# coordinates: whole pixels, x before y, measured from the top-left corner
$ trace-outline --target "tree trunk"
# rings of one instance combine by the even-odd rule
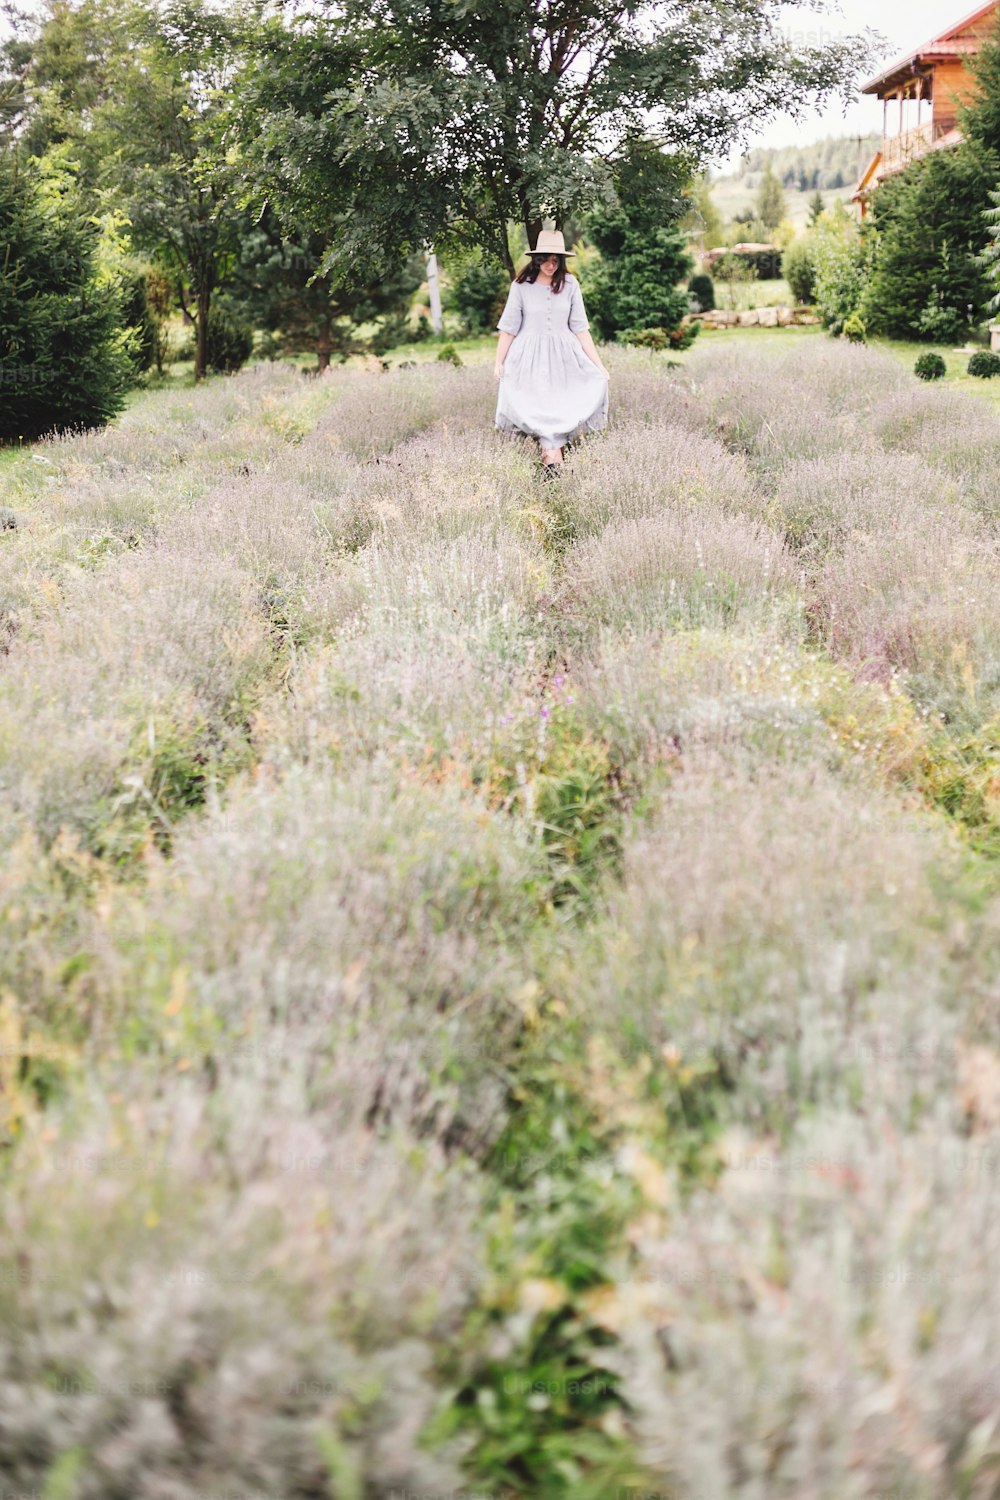
[[[331,336],[331,321],[329,317],[320,318],[317,340],[317,373],[322,373],[330,367],[332,341]]]
[[[526,232],[527,232],[529,253],[537,243],[538,237],[542,230],[544,221],[540,218],[530,218],[525,214],[524,221]]]
[[[426,267],[432,331],[439,336],[443,331],[443,323],[442,308],[436,254],[432,247],[426,247]]]
[[[512,283],[517,273],[515,264],[510,252],[509,239],[507,229],[507,223],[505,218],[501,213],[499,229],[498,244],[504,266]]]
[[[210,289],[206,278],[198,286],[197,297],[197,321],[196,344],[195,379],[198,383],[205,377],[207,362],[207,325],[210,301]]]

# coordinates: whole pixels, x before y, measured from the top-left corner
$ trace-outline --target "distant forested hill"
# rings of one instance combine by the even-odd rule
[[[849,204],[859,173],[868,164],[874,151],[881,147],[881,136],[872,134],[861,137],[853,136],[833,137],[809,145],[778,148],[756,148],[746,154],[736,172],[710,179],[712,198],[724,221],[753,215],[757,189],[766,167],[770,164],[784,187],[786,216],[797,228],[805,227],[816,190],[822,194],[825,207],[830,208],[837,199]]]
[[[833,137],[805,146],[792,146],[781,148],[755,148],[746,154],[740,171],[727,180],[737,180],[744,189],[752,191],[769,164],[787,189],[802,192],[853,188],[858,176],[859,162],[862,169],[881,144],[881,135],[871,134],[860,139],[856,136]]]

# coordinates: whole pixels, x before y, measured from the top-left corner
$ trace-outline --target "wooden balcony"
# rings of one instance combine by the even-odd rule
[[[911,163],[927,153],[933,146],[936,136],[933,120],[928,120],[918,126],[893,136],[886,137],[883,142],[879,177],[902,170]]]

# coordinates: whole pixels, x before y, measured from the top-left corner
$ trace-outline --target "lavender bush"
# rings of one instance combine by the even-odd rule
[[[102,433],[41,443],[4,465],[0,543],[0,1141],[0,1469],[13,1491],[70,1497],[499,1495],[599,1500],[616,1492],[702,1499],[991,1496],[999,1470],[993,1166],[1000,1144],[998,633],[995,418],[973,399],[922,386],[887,356],[806,336],[784,343],[703,342],[682,368],[641,350],[611,350],[613,427],[571,450],[559,486],[541,483],[529,444],[492,433],[489,364],[343,369],[318,380],[264,367],[187,392],[150,394]]]

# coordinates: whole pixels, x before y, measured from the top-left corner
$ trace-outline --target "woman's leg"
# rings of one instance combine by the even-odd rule
[[[543,464],[558,464],[563,462],[563,451],[562,447],[549,449],[541,445],[541,456]]]

